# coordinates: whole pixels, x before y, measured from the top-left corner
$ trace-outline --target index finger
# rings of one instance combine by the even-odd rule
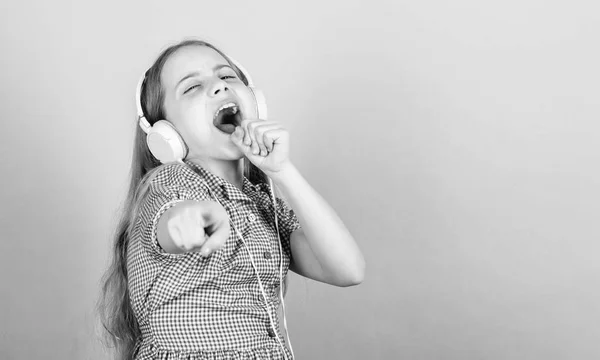
[[[202,245],[199,250],[202,256],[208,256],[214,252],[220,249],[225,243],[229,236],[230,230],[229,219],[227,219],[218,224],[214,224],[214,231],[210,234],[206,240]]]
[[[252,140],[250,132],[248,128],[248,125],[253,122],[262,121],[259,119],[245,119],[241,122],[240,126],[244,131],[243,143],[247,146],[253,145],[252,144]]]

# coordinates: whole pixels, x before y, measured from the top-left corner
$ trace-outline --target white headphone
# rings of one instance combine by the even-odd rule
[[[160,120],[151,125],[145,117],[141,103],[141,97],[142,87],[146,78],[146,71],[140,79],[136,91],[136,101],[137,113],[139,125],[146,134],[146,141],[149,149],[153,156],[163,164],[172,162],[181,161],[187,156],[188,148],[183,139],[173,125],[168,120]],[[249,74],[240,64],[230,57],[226,56],[230,63],[234,64],[245,77],[247,81],[247,86],[254,97],[255,101],[258,118],[265,120],[267,119],[267,109],[265,97],[261,90],[254,87],[252,80]]]

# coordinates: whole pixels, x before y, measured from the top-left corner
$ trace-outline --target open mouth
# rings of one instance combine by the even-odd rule
[[[234,103],[230,102],[221,106],[216,112],[213,119],[213,125],[221,131],[225,133],[230,134],[234,132],[236,126],[240,126],[242,118],[238,106]]]

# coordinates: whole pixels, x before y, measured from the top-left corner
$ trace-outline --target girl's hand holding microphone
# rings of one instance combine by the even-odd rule
[[[208,256],[222,247],[225,243],[229,236],[230,228],[229,217],[223,206],[216,202],[212,201],[202,201],[186,200],[169,209],[160,218],[157,231],[158,240],[163,250],[169,253],[200,252],[202,256]]]
[[[246,119],[240,124],[230,136],[232,141],[253,164],[270,176],[282,170],[290,164],[289,157],[289,132],[276,122],[256,119],[252,120]]]

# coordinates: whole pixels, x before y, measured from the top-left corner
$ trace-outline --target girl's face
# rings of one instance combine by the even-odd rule
[[[228,63],[226,59],[213,49],[205,46],[187,46],[176,51],[166,62],[162,70],[161,78],[164,94],[164,108],[166,117],[176,128],[189,148],[187,160],[200,159],[237,160],[243,155],[230,139],[230,135],[244,118],[256,118],[255,101],[252,94]]]

